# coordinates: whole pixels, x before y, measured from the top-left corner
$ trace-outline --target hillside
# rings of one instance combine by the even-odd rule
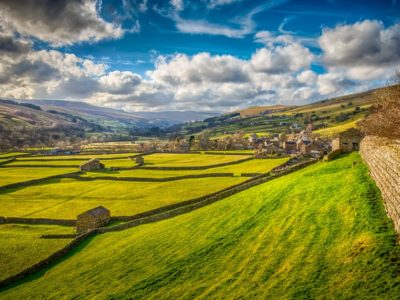
[[[107,107],[96,106],[91,104],[77,101],[51,100],[23,100],[22,102],[34,104],[41,106],[45,110],[54,110],[76,115],[101,125],[115,127],[124,127],[137,126],[141,127],[156,126],[164,127],[179,123],[200,120],[218,115],[218,113],[210,112],[178,111],[146,112],[126,112],[122,110],[114,109]]]
[[[262,114],[266,114],[278,111],[284,110],[289,108],[289,106],[281,105],[273,105],[269,106],[256,106],[250,107],[242,110],[236,111],[239,112],[241,117],[247,117]]]
[[[144,225],[121,232],[104,234],[91,239],[65,259],[11,288],[0,293],[1,299],[52,298],[130,298],[134,299],[251,298],[269,299],[273,298],[396,299],[400,293],[400,279],[397,275],[400,265],[400,253],[391,221],[386,216],[378,190],[368,175],[368,171],[356,152],[328,163],[319,163],[240,193],[191,213],[153,224]]]
[[[180,133],[189,135],[194,134],[205,134],[211,137],[220,137],[238,132],[264,134],[277,134],[283,132],[290,132],[293,126],[299,130],[304,129],[306,125],[312,123],[317,131],[319,129],[338,127],[322,133],[333,134],[341,130],[341,126],[353,126],[356,122],[364,117],[368,109],[374,101],[374,90],[366,92],[348,95],[340,97],[329,99],[301,106],[270,106],[252,107],[247,109],[216,117],[205,119],[204,121],[183,125]]]
[[[7,149],[10,147],[21,147],[25,145],[36,145],[41,146],[54,144],[60,142],[68,142],[73,143],[83,139],[89,133],[94,133],[104,131],[104,128],[83,118],[70,114],[44,111],[40,106],[29,104],[19,104],[15,102],[7,100],[0,100],[0,134],[1,148]]]

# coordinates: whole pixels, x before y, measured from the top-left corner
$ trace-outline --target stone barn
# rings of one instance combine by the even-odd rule
[[[101,163],[99,159],[94,158],[80,165],[80,170],[83,171],[90,171],[104,169],[104,164]]]
[[[343,151],[341,152],[343,153],[347,153],[353,151],[358,151],[359,149],[360,143],[363,137],[363,134],[358,130],[354,128],[351,128],[339,134],[339,137],[333,140],[332,141],[332,151],[339,150]]]
[[[144,164],[144,158],[141,156],[139,156],[135,158],[135,162],[140,166]]]
[[[107,224],[110,220],[110,211],[107,209],[101,206],[94,208],[83,213],[77,216],[77,220],[76,225],[78,234],[79,233],[83,233],[89,230],[101,227]]]

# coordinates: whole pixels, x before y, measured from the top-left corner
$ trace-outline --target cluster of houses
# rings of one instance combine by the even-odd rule
[[[354,150],[358,150],[361,140],[363,136],[361,132],[353,128],[341,133],[334,140],[322,139],[313,135],[311,126],[308,126],[306,129],[298,133],[290,134],[281,134],[277,137],[271,139],[263,137],[259,137],[255,134],[250,137],[250,140],[256,150],[255,157],[258,158],[265,158],[270,157],[273,155],[307,155],[315,157],[322,157],[332,151],[340,150],[345,153],[350,152]]]

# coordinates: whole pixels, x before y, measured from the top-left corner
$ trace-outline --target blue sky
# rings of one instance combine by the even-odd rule
[[[373,1],[324,0],[304,1],[256,1],[234,1],[230,4],[218,6],[213,9],[207,6],[207,1],[187,1],[180,15],[189,20],[205,20],[211,24],[216,24],[236,29],[240,28],[239,20],[255,9],[260,8],[260,12],[253,17],[254,23],[254,28],[251,32],[266,30],[278,34],[282,31],[287,31],[296,36],[307,38],[317,38],[321,33],[322,27],[332,27],[343,22],[349,24],[368,19],[379,20],[388,26],[399,21],[400,5],[391,0]],[[137,19],[140,23],[140,32],[126,34],[122,39],[104,41],[94,44],[80,44],[61,49],[82,56],[93,56],[97,61],[105,58],[113,70],[128,70],[143,74],[147,70],[153,68],[153,59],[155,53],[165,54],[184,53],[191,55],[201,52],[208,52],[212,54],[230,54],[244,59],[249,58],[254,51],[260,47],[260,43],[255,42],[252,33],[237,38],[233,38],[220,35],[182,33],[176,27],[175,21],[168,16],[168,11],[171,7],[170,1],[147,1],[148,7],[157,7],[157,11],[149,9],[138,15]],[[106,6],[116,8],[122,14],[122,1],[103,1],[102,17],[108,20],[114,20]],[[126,20],[123,25],[128,28],[133,26],[132,20]],[[315,54],[319,52],[318,48],[314,49]],[[111,62],[106,59],[111,58]]]
[[[386,84],[391,75],[400,64],[400,5],[396,0],[362,1],[329,0],[321,1],[272,0],[268,1],[224,0],[157,0],[62,0],[58,1],[44,0],[2,0],[0,4],[0,65],[4,73],[0,79],[0,96],[8,98],[58,99],[77,100],[129,110],[209,110],[228,111],[252,105],[285,104],[302,104],[347,93],[360,91]]]

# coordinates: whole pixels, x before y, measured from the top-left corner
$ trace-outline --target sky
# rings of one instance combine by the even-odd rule
[[[81,101],[131,111],[149,111],[184,110],[226,112],[249,106],[282,104],[299,105],[354,92],[362,91],[388,84],[395,70],[400,67],[400,4],[398,0],[361,1],[337,0],[270,0],[266,1],[250,0],[0,0],[0,97],[10,99],[57,99]]]

